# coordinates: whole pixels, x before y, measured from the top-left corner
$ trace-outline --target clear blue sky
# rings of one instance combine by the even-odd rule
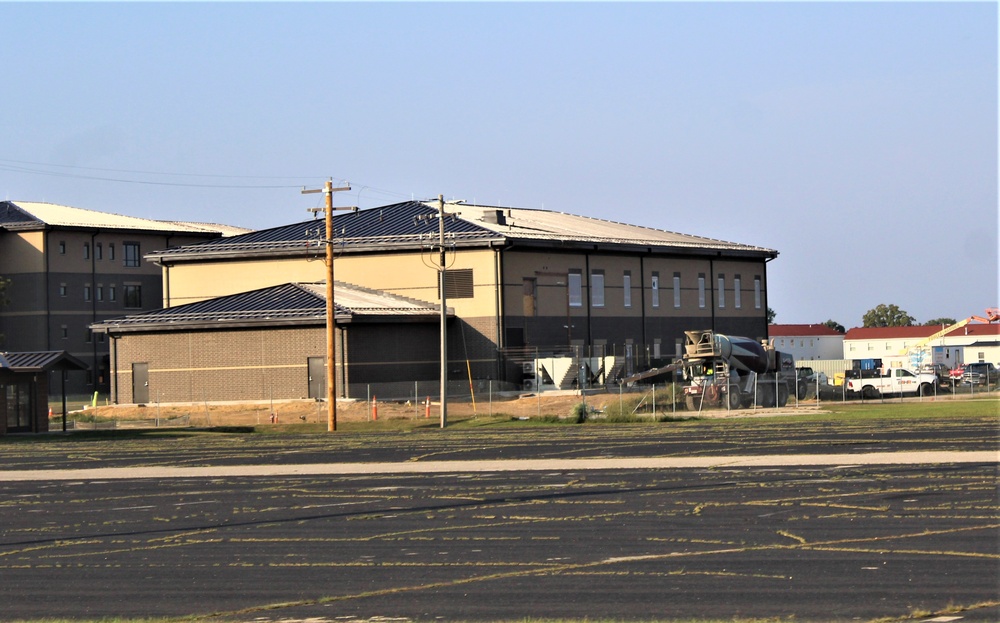
[[[4,35],[0,66],[0,193],[12,200],[52,202],[143,217],[221,222],[259,229],[304,220],[322,195],[299,195],[301,185],[318,186],[328,177],[353,185],[336,203],[366,207],[440,195],[484,203],[556,210],[774,248],[781,254],[769,266],[770,303],[780,323],[837,321],[850,328],[879,303],[896,304],[921,322],[943,316],[960,319],[998,304],[998,19],[996,3],[529,3],[288,3],[152,4],[0,3]]]

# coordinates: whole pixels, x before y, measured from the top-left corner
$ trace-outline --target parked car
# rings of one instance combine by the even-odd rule
[[[1000,378],[1000,371],[995,367],[993,363],[985,362],[974,362],[965,364],[962,380],[963,383],[973,385],[991,385],[997,383]]]

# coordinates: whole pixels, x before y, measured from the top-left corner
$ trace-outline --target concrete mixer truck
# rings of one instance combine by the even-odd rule
[[[697,411],[706,407],[747,408],[754,404],[764,407],[784,406],[797,383],[794,356],[775,350],[771,345],[743,337],[721,335],[710,330],[685,331],[685,352],[683,356],[684,377],[689,383],[683,388],[687,410]]]

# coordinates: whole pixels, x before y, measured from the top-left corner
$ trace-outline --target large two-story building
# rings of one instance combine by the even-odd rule
[[[771,249],[551,211],[449,203],[411,201],[335,216],[331,239],[335,255],[335,277],[338,282],[432,305],[439,301],[440,228],[443,217],[446,301],[453,314],[448,330],[449,377],[459,385],[485,380],[520,388],[528,360],[554,355],[602,358],[604,368],[591,371],[595,383],[680,355],[685,329],[710,329],[762,339],[767,337],[767,263],[778,255]],[[326,279],[324,222],[315,220],[159,250],[145,255],[162,269],[163,307],[170,308],[285,284],[318,282]],[[145,363],[150,385],[156,384],[156,370],[168,368],[155,362],[123,358],[111,363],[118,375],[129,375],[134,363]],[[143,332],[135,323],[128,333],[105,321],[100,328],[116,340],[142,341]],[[165,344],[159,351],[125,348],[121,342],[116,352],[151,358],[168,356]],[[346,375],[338,372],[338,396],[358,395],[361,390],[341,381]],[[421,352],[412,354],[412,360],[435,359],[439,353],[427,351],[427,340],[419,340]],[[306,352],[297,354],[302,384],[309,378]],[[338,324],[338,345],[350,340],[352,327]],[[168,335],[171,327],[161,324],[145,334]],[[305,395],[304,388],[287,389],[293,397]],[[351,365],[339,353],[337,366]],[[192,348],[187,340],[175,348]],[[405,333],[396,340],[406,346]]]

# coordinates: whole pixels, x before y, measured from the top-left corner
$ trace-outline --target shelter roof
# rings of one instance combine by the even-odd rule
[[[36,229],[46,227],[133,230],[179,233],[235,235],[245,233],[250,230],[237,227],[217,224],[156,220],[122,215],[42,202],[22,202],[2,201],[0,205],[0,226],[9,229]]]
[[[768,335],[772,337],[823,337],[827,336],[836,337],[843,337],[844,334],[823,324],[773,324],[768,326]]]
[[[15,372],[45,372],[58,369],[77,370],[88,370],[89,366],[77,358],[64,351],[36,351],[34,352],[8,352],[0,353],[0,368],[8,368]]]
[[[706,250],[771,257],[778,256],[775,250],[611,221],[544,210],[479,206],[460,202],[446,204],[444,226],[446,244],[455,246],[521,244],[570,247],[577,245],[633,246],[647,250],[665,250],[695,252]],[[357,252],[374,250],[426,248],[439,242],[438,202],[408,201],[352,213],[338,212],[333,217],[333,240],[339,252]],[[158,261],[177,261],[257,255],[276,255],[323,254],[325,236],[325,220],[317,219],[269,229],[256,231],[222,240],[216,239],[147,254],[146,258]]]
[[[326,318],[325,282],[312,283],[289,283],[168,308],[103,321],[90,325],[94,331],[111,333],[157,331],[176,329],[230,328],[267,325],[312,324],[325,324]],[[437,319],[440,311],[429,303],[341,282],[335,282],[334,295],[336,322],[340,324],[363,321],[419,321]]]

